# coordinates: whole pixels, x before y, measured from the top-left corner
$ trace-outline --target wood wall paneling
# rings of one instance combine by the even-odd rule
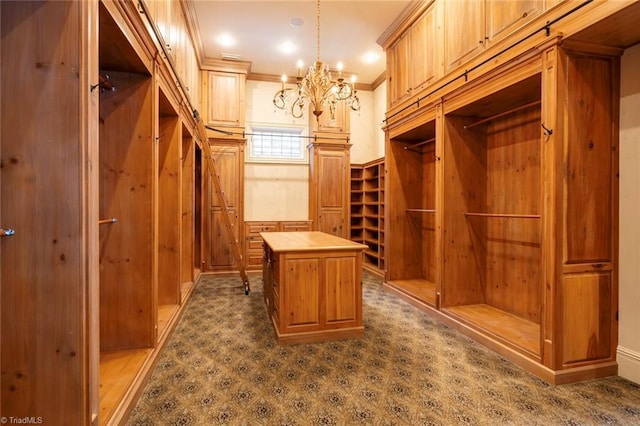
[[[18,2],[2,1],[0,5],[2,36],[0,43],[0,115],[2,119],[0,150],[2,157],[0,172],[0,227],[14,229],[16,235],[0,238],[1,334],[1,362],[0,411],[7,417],[41,416],[52,424],[86,424],[96,412],[95,393],[85,391],[91,385],[97,385],[95,374],[95,322],[92,318],[98,311],[92,303],[97,292],[97,205],[86,205],[87,200],[95,201],[95,193],[86,189],[97,180],[97,171],[88,169],[87,164],[97,162],[97,152],[93,148],[97,135],[97,112],[97,97],[86,89],[97,79],[97,60],[85,60],[84,55],[98,46],[88,40],[97,26],[97,5],[78,2]]]

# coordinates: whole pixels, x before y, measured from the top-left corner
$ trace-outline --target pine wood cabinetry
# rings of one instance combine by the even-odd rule
[[[244,159],[245,139],[210,139],[211,149],[219,172],[222,189],[227,201],[228,209],[236,239],[240,242],[243,242],[244,192]],[[208,213],[205,220],[205,258],[204,270],[219,272],[237,271],[237,266],[231,248],[231,243],[222,218],[223,210],[210,177],[206,180],[206,203]]]
[[[179,70],[171,69],[156,35],[151,35],[146,3],[106,1],[69,2],[0,2],[3,32],[0,44],[2,136],[0,140],[3,164],[0,168],[2,226],[14,228],[17,235],[3,238],[0,251],[2,336],[0,412],[7,418],[41,417],[45,424],[99,425],[123,423],[171,328],[175,325],[194,280],[196,233],[192,230],[197,201],[195,178],[197,143],[193,136],[194,119],[180,107],[184,100],[174,81],[187,78],[189,63],[185,58]],[[173,27],[186,35],[180,2],[152,2],[171,8]],[[178,44],[193,49],[183,38]]]
[[[213,126],[230,127],[244,127],[244,114],[245,82],[246,78],[245,74],[215,71],[209,71],[207,74],[207,123]]]
[[[323,113],[318,119],[312,114],[313,107],[310,105],[309,112],[309,126],[313,131],[345,133],[348,134],[350,131],[350,106],[344,102],[336,102],[333,117],[329,108],[330,107],[326,107]]]
[[[470,0],[463,0],[446,4],[444,11],[445,46],[444,47],[445,56],[444,63],[447,70],[458,67],[481,51],[526,23],[533,19],[543,11],[543,0],[511,1],[489,0],[482,1]]]
[[[414,93],[419,91],[442,74],[439,56],[442,52],[438,49],[439,43],[439,2],[432,2],[416,20],[387,51],[388,89],[389,106],[392,106],[406,99]]]
[[[358,337],[364,333],[362,313],[362,253],[364,245],[321,232],[266,232],[261,234],[264,241],[264,259],[263,272],[264,296],[270,318],[274,326],[278,343],[302,343]]]
[[[387,61],[388,103],[390,109],[420,92],[447,72],[459,67],[498,41],[537,17],[543,12],[543,0],[510,1],[492,0],[458,0],[451,2],[437,0],[424,2],[408,20],[408,24],[400,28],[401,32],[387,41]]]
[[[311,221],[247,221],[245,224],[245,261],[247,270],[261,270],[263,262],[263,240],[259,233],[264,232],[288,232],[311,231]]]
[[[349,185],[350,169],[350,144],[346,144],[346,135],[344,141],[336,140],[334,136],[322,138],[322,134],[309,145],[310,155],[309,171],[310,175],[309,208],[309,217],[313,222],[313,230],[324,232],[344,238],[349,238],[349,225],[350,195]]]
[[[378,275],[382,275],[385,268],[384,260],[385,242],[385,229],[384,225],[385,209],[384,158],[361,165],[351,165],[351,213],[350,222],[351,240],[365,244],[367,248],[364,252],[364,267]]]
[[[389,130],[387,145],[387,271],[385,287],[446,321],[549,382],[558,384],[616,373],[617,319],[617,146],[618,64],[620,51],[600,48],[592,51],[565,41],[562,48],[554,43],[530,53],[516,65],[496,70],[429,106],[410,123]]]

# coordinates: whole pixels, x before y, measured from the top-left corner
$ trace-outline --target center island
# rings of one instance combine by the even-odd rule
[[[368,246],[315,230],[310,232],[264,232],[260,234],[264,241],[263,272],[264,296],[269,316],[274,326],[278,343],[282,344],[315,342],[360,337],[364,332],[362,313],[362,251]]]

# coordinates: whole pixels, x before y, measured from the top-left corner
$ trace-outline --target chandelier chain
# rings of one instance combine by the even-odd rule
[[[320,0],[317,0],[317,55],[316,59],[319,63],[320,59]]]

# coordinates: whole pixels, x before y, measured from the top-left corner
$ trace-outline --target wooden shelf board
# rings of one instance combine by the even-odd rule
[[[158,331],[158,338],[163,335],[166,330],[168,325],[171,321],[171,318],[177,313],[179,309],[179,305],[176,304],[172,305],[158,305],[158,319],[157,323]]]
[[[99,388],[100,410],[100,424],[106,424],[128,391],[152,350],[149,348],[119,351],[113,353],[101,354],[100,359],[100,384]]]
[[[442,310],[457,318],[463,322],[473,327],[481,329],[498,339],[503,341],[508,344],[514,345],[535,356],[540,357],[540,325],[486,304],[476,304],[451,307]]]
[[[389,281],[386,284],[414,298],[434,306],[436,306],[436,286],[434,282],[424,279],[404,279]]]

